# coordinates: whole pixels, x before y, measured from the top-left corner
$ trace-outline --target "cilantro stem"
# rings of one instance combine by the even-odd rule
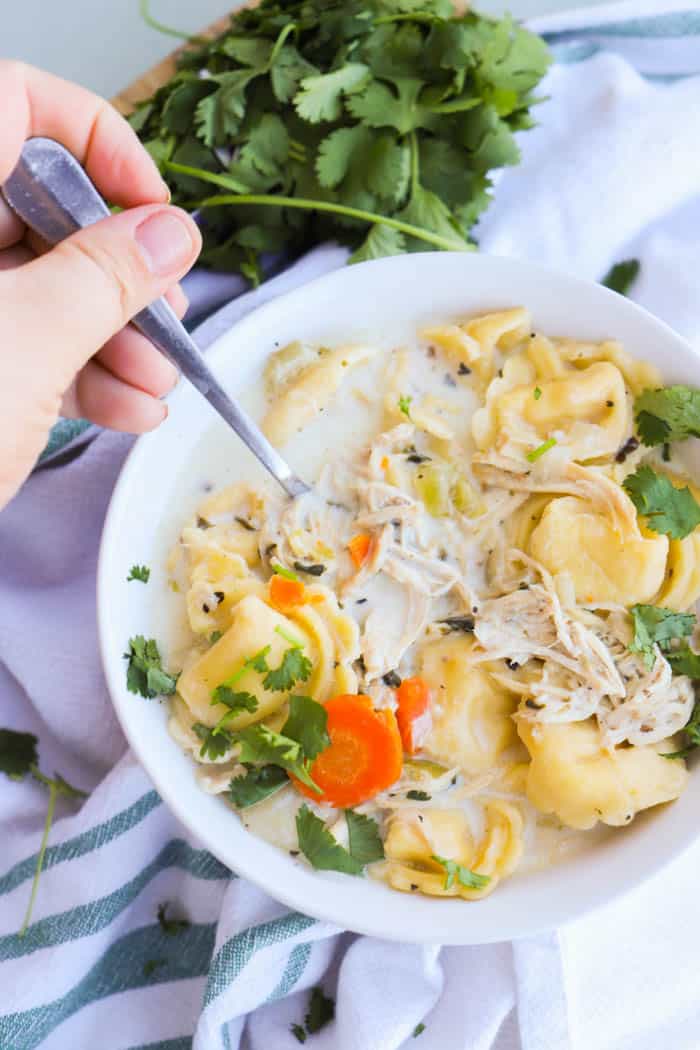
[[[417,137],[415,131],[412,131],[409,136],[410,142],[411,187],[412,196],[415,193],[419,185],[419,161]]]
[[[195,208],[206,208],[227,205],[284,207],[338,214],[369,223],[385,225],[407,235],[423,241],[443,250],[465,251],[464,244],[412,224],[380,214],[325,201],[276,195],[254,194],[225,194],[207,198],[191,204]],[[192,176],[225,188],[230,188],[230,181],[226,176],[206,171],[202,169],[166,160],[165,167],[169,170]]]
[[[289,35],[297,29],[297,24],[294,22],[290,22],[280,32],[272,50],[268,64],[268,68],[272,67],[278,56],[281,49]]]
[[[272,206],[333,213],[364,221],[371,225],[378,224],[384,225],[444,250],[457,251],[465,251],[464,245],[420,227],[376,213],[323,201],[272,195],[236,195],[232,194],[208,198],[195,203],[193,207],[200,208],[214,207],[229,204],[245,206]],[[188,166],[167,162],[167,168],[186,174],[191,173],[184,170]]]
[[[37,862],[33,879],[30,897],[21,928],[19,932],[20,937],[24,936],[29,925],[38,889],[39,879],[43,866],[48,837],[53,819],[57,794],[57,784],[40,774],[38,778],[49,786],[49,798],[43,834],[38,855]],[[32,769],[33,774],[37,776],[38,770]]]
[[[304,643],[287,632],[279,625],[275,627],[275,632],[281,636],[286,641],[295,649],[304,649]]]
[[[143,20],[149,27],[165,35],[171,36],[185,41],[191,43],[202,44],[206,42],[206,38],[189,34],[166,25],[162,23],[152,16],[150,12],[150,0],[140,0],[140,13]]]

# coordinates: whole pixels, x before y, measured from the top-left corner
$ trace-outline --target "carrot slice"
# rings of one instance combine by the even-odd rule
[[[412,754],[418,749],[414,731],[416,727],[414,723],[429,710],[430,691],[426,682],[421,677],[411,677],[403,680],[396,692],[398,707],[396,717],[404,749],[408,754]]]
[[[269,597],[272,604],[277,608],[281,610],[289,609],[303,603],[305,599],[305,586],[301,581],[288,579],[276,574],[269,579]]]
[[[310,769],[310,776],[322,791],[320,795],[312,789],[293,778],[297,788],[308,797],[337,807],[348,808],[366,801],[395,782],[402,772],[402,751],[400,734],[393,712],[387,709],[375,710],[369,697],[363,695],[343,694],[326,702],[327,728],[331,744],[317,756]]]
[[[354,536],[348,543],[348,548],[352,561],[357,568],[360,568],[369,555],[371,544],[371,536],[366,533],[361,533]]]

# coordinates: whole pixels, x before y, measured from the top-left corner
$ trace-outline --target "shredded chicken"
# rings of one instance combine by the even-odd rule
[[[412,588],[407,588],[407,598],[404,621],[398,626],[394,623],[388,623],[386,616],[382,616],[377,610],[373,610],[366,619],[361,640],[361,649],[366,671],[366,679],[369,683],[379,678],[390,670],[397,668],[406,652],[422,633],[428,621],[430,605],[428,596]]]
[[[694,692],[690,679],[684,676],[673,677],[669,663],[657,649],[652,669],[646,669],[637,655],[629,652],[618,662],[618,667],[627,681],[625,696],[621,698],[605,697],[596,713],[605,745],[610,748],[625,740],[634,745],[645,745],[663,740],[681,730],[691,717],[694,701]]]

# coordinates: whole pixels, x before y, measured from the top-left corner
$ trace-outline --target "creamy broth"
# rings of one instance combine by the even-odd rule
[[[246,730],[261,725],[278,736],[289,722],[288,694],[305,693],[331,713],[336,695],[369,697],[370,715],[398,734],[402,682],[423,682],[428,706],[402,736],[397,777],[347,806],[376,822],[385,857],[367,863],[366,873],[408,892],[479,899],[500,881],[565,860],[613,835],[636,811],[675,798],[685,784],[685,763],[660,757],[691,715],[691,689],[682,675],[673,679],[659,650],[653,670],[668,675],[658,692],[651,729],[644,691],[656,688],[640,656],[630,652],[629,607],[669,593],[669,541],[640,527],[621,482],[641,461],[683,475],[682,459],[664,465],[656,453],[640,448],[619,464],[619,450],[633,432],[632,403],[637,391],[660,380],[614,344],[577,344],[532,333],[526,311],[513,310],[408,335],[400,346],[378,343],[366,360],[349,365],[333,388],[329,373],[344,369],[343,348],[282,348],[259,383],[240,399],[249,412],[279,437],[286,459],[317,490],[292,509],[258,464],[221,422],[208,429],[181,470],[180,519],[164,523],[161,540],[170,557],[170,664],[183,672],[171,720],[173,735],[200,765],[201,787],[231,800],[229,789],[267,763],[244,749],[262,741]],[[237,807],[245,827],[305,862],[296,821],[300,810],[321,821],[339,846],[352,853],[351,828],[330,790],[304,791],[298,776],[322,773],[325,750],[305,762],[302,748],[293,779],[260,800]],[[264,672],[250,666],[257,653],[266,672],[298,641],[311,669],[283,694],[264,686]],[[566,529],[588,515],[583,537],[598,529],[600,549],[567,552],[558,539],[556,514]],[[272,581],[277,567],[299,592],[289,608],[275,598]],[[214,695],[222,686],[247,694],[249,709],[227,709]],[[628,529],[619,556],[602,557],[621,529]],[[356,537],[367,537],[364,557],[355,562]]]

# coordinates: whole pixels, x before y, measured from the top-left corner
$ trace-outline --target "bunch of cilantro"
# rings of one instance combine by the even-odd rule
[[[514,132],[534,126],[529,108],[537,101],[533,92],[551,61],[544,41],[505,18],[497,21],[471,13],[456,16],[449,0],[264,0],[257,7],[235,12],[226,31],[212,40],[191,41],[180,57],[178,72],[131,116],[132,123],[169,182],[175,204],[200,212],[204,241],[202,262],[212,268],[239,271],[255,283],[261,278],[261,254],[297,251],[331,237],[354,248],[353,261],[430,248],[464,250],[473,247],[469,231],[490,200],[490,170],[519,162]]]

